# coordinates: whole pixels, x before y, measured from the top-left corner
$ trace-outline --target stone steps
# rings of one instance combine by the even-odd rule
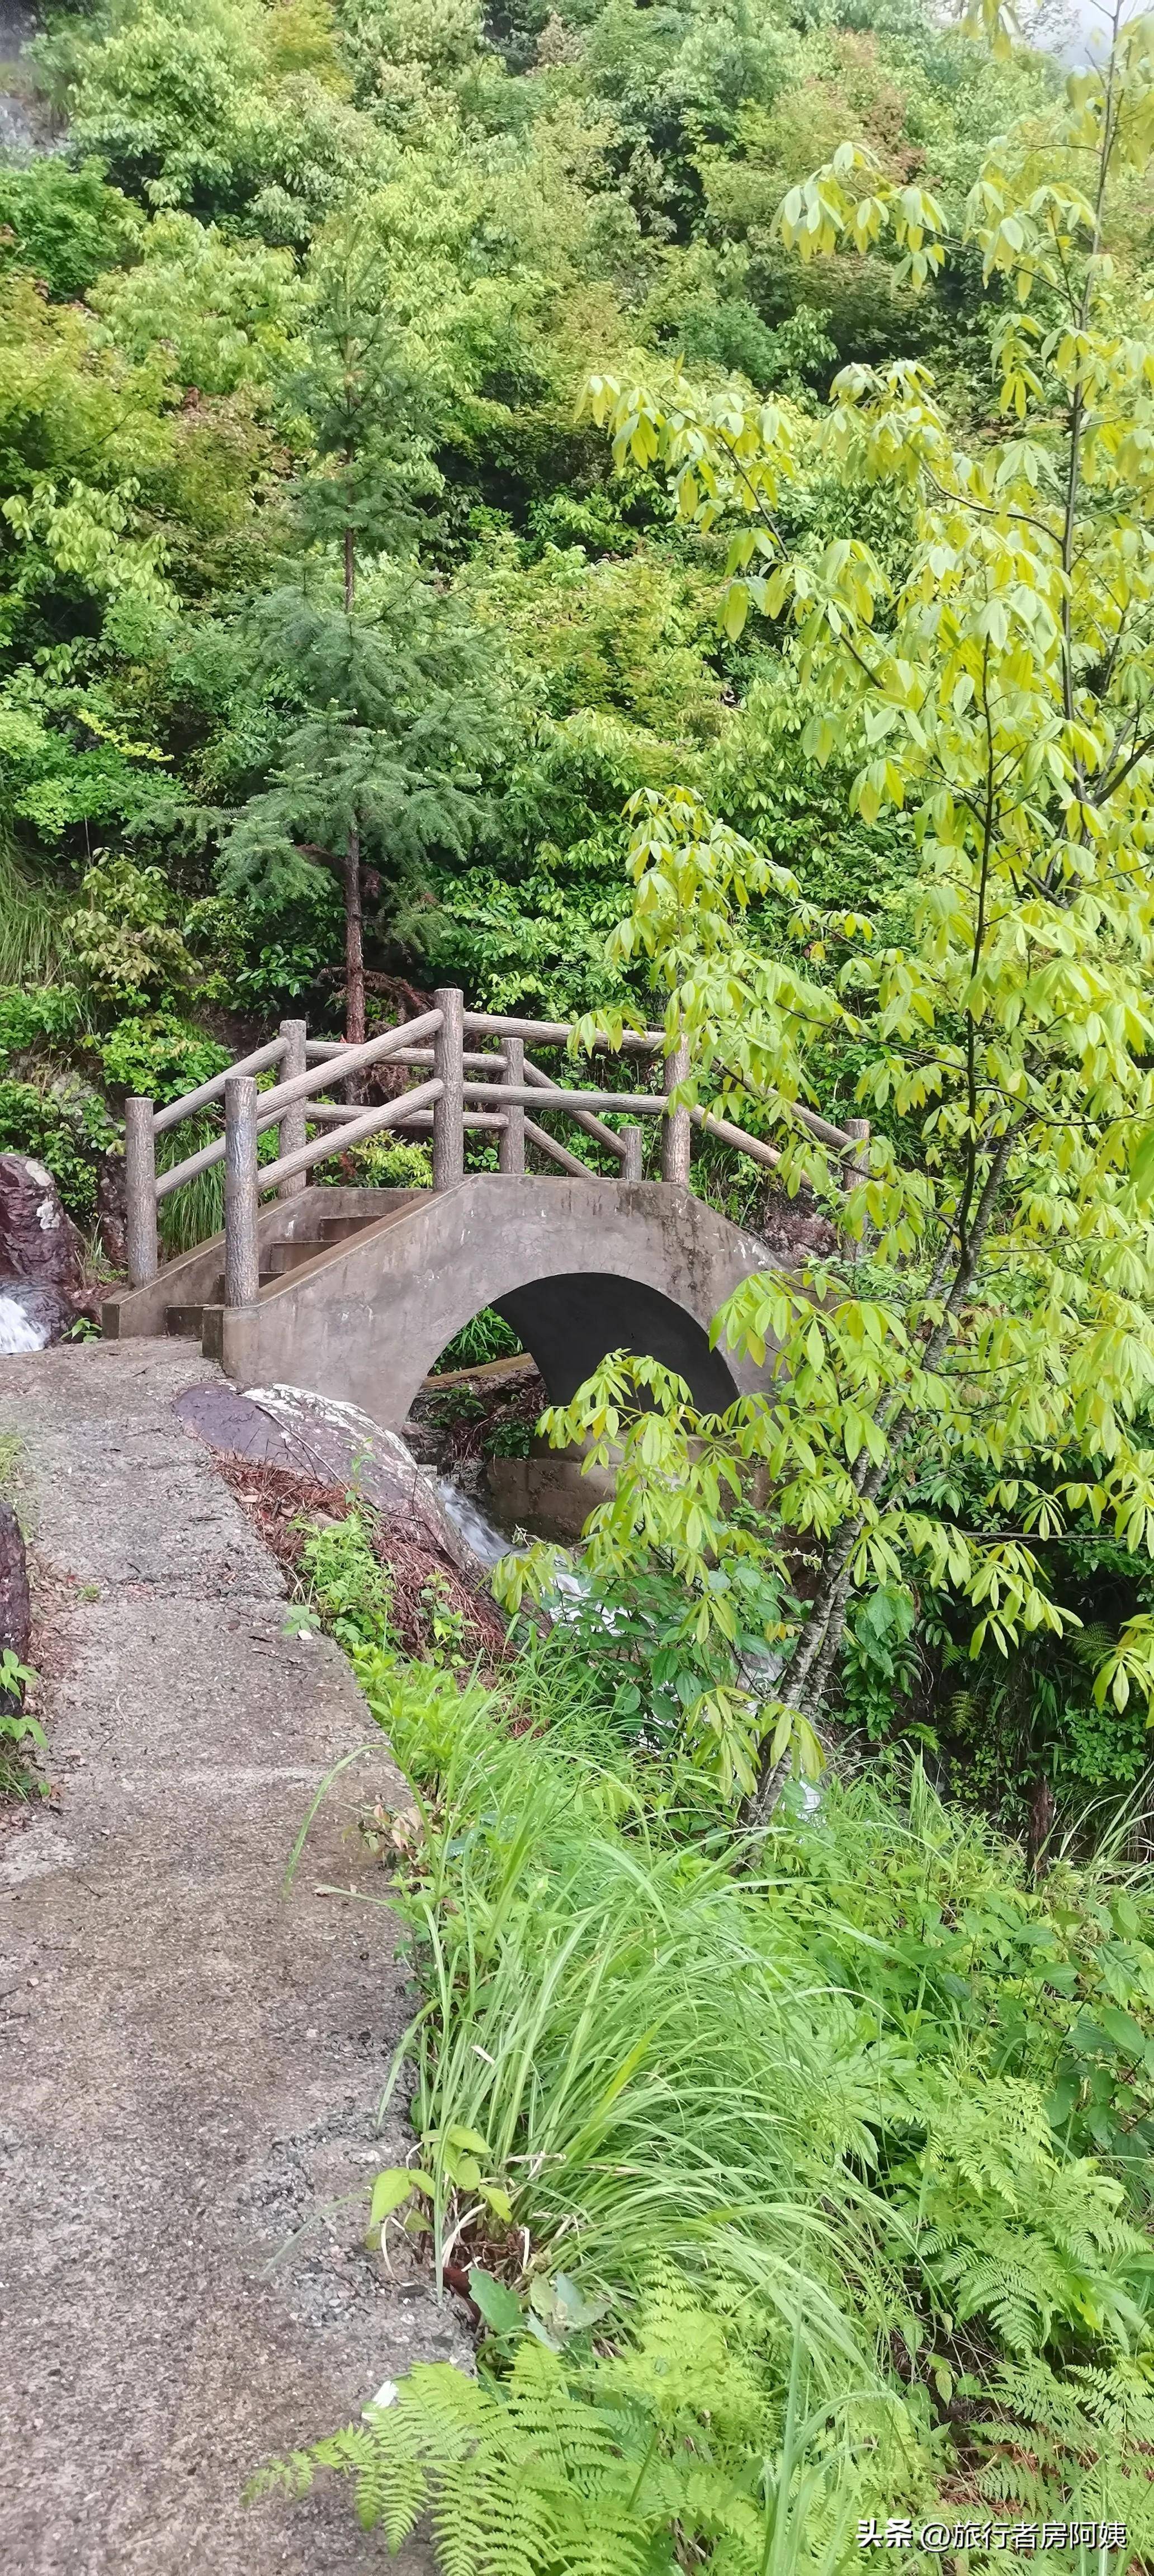
[[[260,1289],[277,1285],[304,1266],[318,1261],[324,1253],[336,1253],[350,1238],[378,1220],[375,1211],[364,1216],[342,1215],[329,1218],[321,1217],[309,1235],[270,1245],[262,1260],[259,1275]],[[168,1337],[201,1341],[206,1311],[223,1303],[225,1292],[224,1272],[219,1273],[212,1285],[211,1295],[199,1302],[167,1306],[165,1328]]]

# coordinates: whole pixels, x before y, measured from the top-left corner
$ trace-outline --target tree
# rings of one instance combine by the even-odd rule
[[[243,216],[273,241],[306,243],[316,222],[345,200],[354,179],[364,181],[377,164],[377,137],[350,103],[328,0],[266,7],[261,0],[203,0],[194,11],[173,0],[100,0],[91,13],[61,13],[33,50],[67,114],[72,141],[97,156],[111,177],[153,207],[187,208],[208,218]]]
[[[594,1560],[657,1543],[685,1575],[697,1617],[711,1620],[714,1564],[753,1542],[725,1522],[726,1499],[755,1461],[769,1477],[778,1545],[811,1556],[811,1580],[764,1733],[754,1811],[764,1815],[790,1737],[809,1758],[854,1594],[919,1581],[969,1602],[973,1654],[1072,1624],[1047,1593],[1036,1545],[1086,1507],[1132,1550],[1154,1553],[1154,1461],[1141,1420],[1154,1388],[1154,1020],[1148,995],[1154,916],[1154,338],[1121,263],[1128,195],[1154,155],[1154,24],[1115,22],[1109,58],[990,146],[956,236],[928,190],[877,180],[868,153],[848,142],[781,207],[781,237],[808,258],[890,244],[906,287],[927,286],[965,243],[981,252],[996,386],[991,424],[969,440],[953,427],[920,365],[843,369],[820,426],[735,384],[703,393],[678,378],[593,382],[588,402],[612,433],[618,465],[663,463],[682,520],[733,523],[722,615],[734,635],[753,607],[770,620],[809,712],[807,744],[818,760],[853,754],[858,815],[913,810],[919,854],[908,942],[872,945],[860,916],[822,917],[794,895],[793,954],[758,955],[745,927],[749,895],[769,881],[768,863],[687,795],[635,800],[633,917],[618,938],[666,988],[669,1044],[688,1038],[694,1073],[682,1092],[760,1118],[780,1145],[784,1186],[812,1185],[838,1221],[845,1258],[744,1286],[721,1328],[756,1356],[777,1349],[772,1390],[702,1423],[673,1382],[649,1390],[647,1418],[621,1362],[556,1421],[557,1437],[628,1442],[617,1499],[593,1521]],[[913,537],[904,577],[892,582],[860,536],[793,551],[780,533],[779,495],[818,471],[857,491],[881,484],[913,505]],[[857,1097],[883,1130],[896,1112],[921,1135],[915,1154],[875,1131],[866,1176],[844,1171],[797,1121],[832,1029],[869,1042]],[[1095,1692],[1118,1707],[1154,1686],[1154,1622],[1136,1616],[1100,1661]],[[971,1526],[949,1501],[957,1463],[984,1476],[986,1508]]]
[[[462,854],[475,828],[481,767],[494,746],[499,726],[491,657],[482,665],[479,639],[452,599],[421,578],[413,556],[422,500],[437,490],[427,398],[406,364],[400,333],[382,293],[371,231],[351,217],[324,238],[310,266],[311,305],[304,362],[286,390],[286,404],[309,456],[292,492],[297,550],[289,575],[254,603],[255,672],[281,692],[286,716],[270,777],[239,813],[225,841],[225,887],[291,896],[318,867],[337,867],[343,877],[346,930],[346,1034],[354,1044],[365,1036],[364,863],[402,873],[436,845]]]

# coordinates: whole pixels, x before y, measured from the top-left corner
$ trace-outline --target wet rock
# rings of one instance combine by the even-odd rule
[[[127,1219],[124,1156],[118,1152],[107,1156],[100,1163],[97,1179],[97,1214],[100,1237],[107,1260],[116,1271],[127,1270]]]
[[[290,1386],[248,1389],[244,1394],[224,1382],[196,1385],[175,1400],[174,1409],[184,1425],[221,1454],[307,1476],[325,1487],[358,1492],[379,1511],[404,1520],[412,1539],[441,1553],[468,1579],[476,1578],[476,1559],[447,1513],[433,1483],[398,1434],[377,1424],[359,1408]]]
[[[30,1631],[30,1603],[24,1541],[14,1507],[0,1498],[0,1653],[9,1648],[22,1663],[27,1660]]]
[[[838,1237],[834,1225],[819,1210],[811,1191],[804,1188],[792,1199],[785,1192],[770,1188],[756,1230],[758,1240],[763,1243],[775,1262],[783,1267],[803,1267],[808,1263],[830,1258],[838,1249]]]
[[[81,1237],[64,1210],[54,1179],[43,1165],[30,1157],[8,1152],[0,1155],[0,1273],[55,1290],[63,1300],[72,1300],[82,1292],[83,1270]]]
[[[13,1276],[0,1276],[0,1355],[38,1351],[61,1339],[75,1319],[76,1306],[53,1286]]]

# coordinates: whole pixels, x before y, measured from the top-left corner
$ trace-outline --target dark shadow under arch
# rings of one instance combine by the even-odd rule
[[[721,1412],[734,1402],[738,1388],[719,1352],[711,1350],[706,1331],[691,1315],[660,1291],[615,1274],[590,1271],[546,1276],[495,1300],[496,1311],[512,1326],[537,1364],[552,1403],[567,1403],[610,1351],[621,1349],[656,1359],[685,1378],[697,1409]]]

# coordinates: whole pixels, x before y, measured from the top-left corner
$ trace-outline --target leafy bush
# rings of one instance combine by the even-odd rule
[[[117,190],[106,186],[102,164],[91,160],[74,169],[56,157],[36,157],[26,169],[0,168],[0,260],[18,261],[46,283],[53,296],[81,296],[100,274],[131,253],[144,227],[139,211]]]
[[[306,1533],[300,1563],[311,1592],[310,1615],[318,1616],[346,1649],[385,1649],[391,1604],[389,1583],[372,1548],[370,1530],[363,1513],[354,1506],[336,1526],[312,1526]]]
[[[513,1328],[492,1308],[484,1308],[456,1334],[437,1359],[434,1373],[445,1373],[480,1365],[499,1358],[519,1354],[523,1347]]]
[[[104,859],[88,869],[82,883],[82,904],[69,916],[65,926],[72,943],[78,971],[96,1001],[119,1010],[163,1002],[188,991],[195,979],[194,965],[180,930],[172,924],[172,890],[162,870],[154,866],[141,867],[126,857]]]
[[[159,1106],[178,1098],[219,1074],[232,1059],[228,1050],[168,1012],[158,1012],[119,1020],[98,1043],[97,1052],[106,1082],[117,1092],[152,1098]],[[190,1150],[182,1128],[181,1154]]]
[[[485,1454],[490,1457],[525,1458],[531,1455],[534,1435],[532,1424],[525,1420],[513,1418],[500,1421],[486,1437],[484,1443]]]
[[[378,1188],[432,1188],[431,1148],[425,1144],[391,1136],[387,1131],[378,1138],[370,1138],[365,1144],[353,1147],[336,1162],[315,1166],[309,1178],[319,1184],[350,1185]]]
[[[32,1081],[0,1080],[0,1150],[31,1155],[44,1164],[56,1182],[64,1207],[82,1229],[88,1230],[95,1221],[98,1166],[102,1157],[119,1146],[119,1132],[100,1097],[76,1077],[64,1074],[42,1088]]]
[[[575,1650],[610,1693],[614,1717],[629,1734],[646,1736],[674,1758],[686,1755],[728,1795],[742,1778],[752,1708],[770,1686],[776,1662],[770,1641],[783,1634],[783,1607],[790,1596],[770,1563],[737,1556],[729,1566],[710,1569],[709,1592],[713,1621],[704,1634],[699,1606],[667,1554],[656,1547],[641,1566],[595,1561],[576,1577],[580,1588],[566,1594],[565,1614]]]
[[[550,2576],[556,2568],[675,2569],[675,2533],[739,2576],[779,2565],[849,2567],[858,2513],[1116,2514],[1124,2496],[1132,2553],[1154,2544],[1147,2314],[1151,2257],[1137,2220],[1154,2092],[1154,1904],[1145,1877],[1063,1866],[1044,1893],[1027,1887],[1019,1854],[940,1804],[916,1764],[907,1787],[829,1784],[816,1815],[791,1798],[741,1876],[726,1837],[685,1842],[675,1812],[648,1806],[648,1765],[598,1755],[587,1684],[546,1722],[558,1665],[528,1657],[521,1680],[538,1726],[511,1736],[501,1702],[362,1645],[353,1652],[362,1684],[422,1798],[425,1856],[406,1913],[425,1996],[408,2038],[420,2182],[436,2261],[473,2259],[472,2291],[491,2331],[478,2388],[447,2369],[416,2371],[350,2430],[297,2457],[284,2474],[299,2489],[319,2464],[357,2474],[361,2517],[398,2542],[430,2496],[444,2564]],[[1150,1997],[1106,2079],[1114,2127],[1094,2133],[1096,2070],[1069,2062],[1086,1992],[1113,1979]],[[381,2196],[381,2223],[421,2232],[427,2223],[403,2172]],[[528,2428],[549,2442],[553,2476],[538,2491]]]
[[[30,989],[17,986],[0,988],[0,1063],[7,1064],[14,1055],[36,1052],[66,1043],[84,1028],[84,1010],[79,995],[71,985],[52,985]]]

